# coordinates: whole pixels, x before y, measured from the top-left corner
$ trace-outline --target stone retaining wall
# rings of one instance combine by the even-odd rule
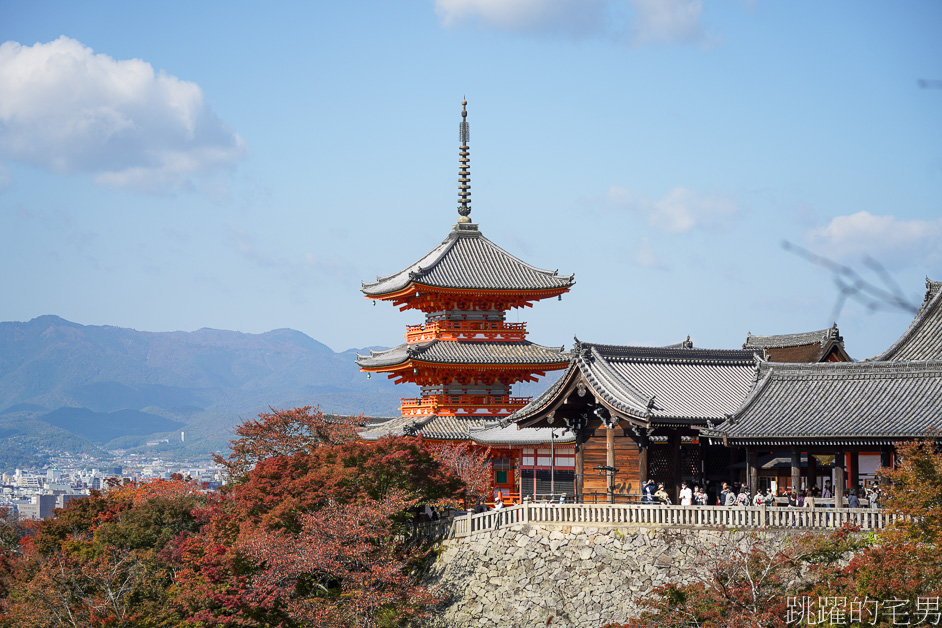
[[[548,527],[516,524],[496,530],[444,542],[437,560],[427,573],[424,582],[445,597],[432,618],[424,623],[430,628],[473,627],[560,627],[599,628],[608,622],[623,622],[637,611],[636,602],[655,587],[671,582],[688,583],[704,580],[711,560],[734,547],[747,548],[758,533],[760,542],[770,547],[781,547],[795,538],[786,532],[746,532],[694,529],[625,527],[617,528]]]

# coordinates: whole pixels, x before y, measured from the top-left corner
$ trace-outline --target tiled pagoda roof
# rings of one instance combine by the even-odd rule
[[[397,273],[384,277],[378,277],[376,282],[362,282],[362,290],[367,296],[376,297],[396,293],[413,283],[436,288],[499,291],[542,291],[567,289],[574,284],[574,275],[561,276],[555,271],[543,270],[527,264],[499,247],[483,236],[474,224],[456,224],[454,229],[442,243],[418,261]]]
[[[486,445],[534,445],[555,443],[561,444],[574,442],[575,436],[571,431],[555,427],[555,434],[551,435],[549,428],[518,428],[514,425],[502,425],[490,418],[457,417],[451,416],[431,416],[422,418],[403,417],[391,420],[362,432],[360,436],[366,440],[376,440],[384,436],[409,434],[420,435],[424,438],[432,440],[450,440],[471,441]]]
[[[927,289],[923,304],[909,327],[898,340],[885,351],[870,360],[877,361],[923,360],[942,360],[942,282],[934,282],[927,279],[926,284]]]
[[[877,444],[903,438],[925,437],[927,429],[942,427],[942,361],[923,362],[879,362],[796,364],[763,362],[760,366],[758,383],[739,408],[720,427],[702,432],[707,436],[726,439],[730,444],[742,445],[784,442],[791,444]]]
[[[357,364],[363,369],[391,367],[407,363],[412,360],[428,363],[442,364],[473,365],[523,365],[539,367],[566,363],[570,357],[563,347],[547,347],[526,341],[495,342],[485,341],[453,341],[436,339],[427,342],[419,343],[406,343],[385,351],[370,352],[368,356],[357,355]]]
[[[635,347],[576,343],[568,370],[552,387],[509,417],[508,421],[535,421],[552,407],[558,405],[574,383],[581,380],[596,399],[619,414],[649,422],[703,423],[708,419],[720,419],[737,408],[754,384],[757,358],[752,351],[703,349],[670,347]]]

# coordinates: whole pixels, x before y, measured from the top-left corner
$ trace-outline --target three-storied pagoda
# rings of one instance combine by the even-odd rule
[[[574,285],[574,276],[536,268],[518,259],[486,239],[470,218],[470,182],[469,135],[466,104],[463,100],[460,127],[458,221],[443,242],[426,255],[399,272],[362,284],[362,292],[370,299],[392,302],[402,310],[415,309],[425,313],[425,323],[407,326],[405,344],[357,358],[362,371],[386,374],[397,382],[412,382],[421,386],[420,398],[402,399],[401,418],[364,434],[367,439],[390,433],[414,433],[433,440],[470,440],[470,430],[490,427],[493,420],[505,418],[528,403],[531,399],[511,396],[514,382],[533,381],[547,372],[564,369],[569,366],[569,354],[561,347],[546,347],[527,341],[526,324],[506,321],[507,310],[530,306],[537,301],[562,295]],[[571,435],[533,433],[537,440],[571,440]],[[506,444],[499,437],[492,445]],[[520,445],[520,437],[509,439]]]

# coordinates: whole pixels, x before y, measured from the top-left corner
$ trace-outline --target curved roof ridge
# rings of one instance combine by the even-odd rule
[[[580,368],[590,382],[597,395],[604,398],[611,404],[624,411],[632,411],[646,417],[654,403],[654,396],[645,394],[614,371],[603,355],[597,351],[595,347],[590,346],[588,355],[592,357],[588,360],[585,353],[580,353],[576,359]],[[619,400],[613,395],[605,395],[606,391],[621,393],[625,395],[626,400]],[[634,402],[634,407],[625,401]],[[623,403],[625,407],[618,407]]]
[[[759,398],[761,391],[768,387],[772,380],[774,371],[778,368],[784,365],[788,366],[788,363],[773,363],[762,360],[757,364],[756,377],[756,382],[750,391],[745,396],[737,409],[731,413],[727,413],[724,426],[732,426],[737,422],[737,418],[743,414],[748,408],[752,406],[757,398]]]
[[[423,272],[437,264],[449,249],[453,248],[457,240],[456,232],[452,231],[448,235],[441,243],[417,261],[411,264],[399,271],[385,276],[377,276],[376,281],[372,282],[360,281],[364,292],[366,288],[383,283],[389,280],[408,273],[409,274],[416,271]],[[426,264],[422,263],[431,258],[430,262]]]
[[[483,236],[474,224],[456,224],[447,238],[427,255],[397,273],[377,278],[376,282],[362,282],[361,292],[374,297],[397,292],[408,287],[411,283],[436,288],[476,290],[543,291],[566,291],[575,283],[574,274],[560,276],[557,270],[541,269],[520,259]]]
[[[869,360],[857,362],[790,363],[776,363],[777,378],[785,379],[805,376],[812,377],[839,377],[847,379],[864,378],[885,378],[906,377],[919,372],[942,373],[942,360],[889,360],[883,361]]]
[[[781,348],[808,345],[817,343],[823,346],[829,341],[843,342],[836,323],[832,327],[820,330],[787,334],[767,335],[755,335],[748,332],[746,340],[742,345],[743,349],[752,348]]]
[[[369,356],[358,356],[357,362],[361,368],[382,368],[403,364],[412,359],[435,364],[479,364],[499,366],[523,365],[543,367],[558,365],[557,370],[570,360],[570,354],[563,347],[548,347],[524,340],[520,341],[474,341],[442,340],[437,338],[425,342],[417,343],[404,343],[386,351],[375,353]]]
[[[914,359],[942,359],[942,282],[931,281],[926,277],[926,294],[922,305],[907,329],[892,345],[883,352],[865,361],[880,361]],[[929,338],[923,338],[922,347],[919,347],[919,332],[924,330]]]
[[[552,399],[564,383],[574,370],[579,369],[574,358],[565,372],[547,389],[533,398],[528,404],[515,411],[504,420],[509,423],[513,423],[530,416],[537,411],[551,399]]]
[[[721,361],[754,362],[755,358],[755,352],[747,349],[717,349],[669,346],[656,347],[646,346],[610,345],[581,342],[583,346],[592,348],[608,358],[617,358],[647,360],[686,361]]]

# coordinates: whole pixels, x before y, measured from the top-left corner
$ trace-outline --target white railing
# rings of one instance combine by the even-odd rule
[[[601,527],[630,525],[666,527],[670,526],[739,529],[757,529],[776,528],[800,530],[832,530],[851,522],[866,531],[883,530],[897,517],[876,509],[760,507],[674,506],[631,504],[561,504],[524,502],[523,504],[477,514],[468,514],[435,523],[434,535],[439,539],[460,538],[518,523]]]

